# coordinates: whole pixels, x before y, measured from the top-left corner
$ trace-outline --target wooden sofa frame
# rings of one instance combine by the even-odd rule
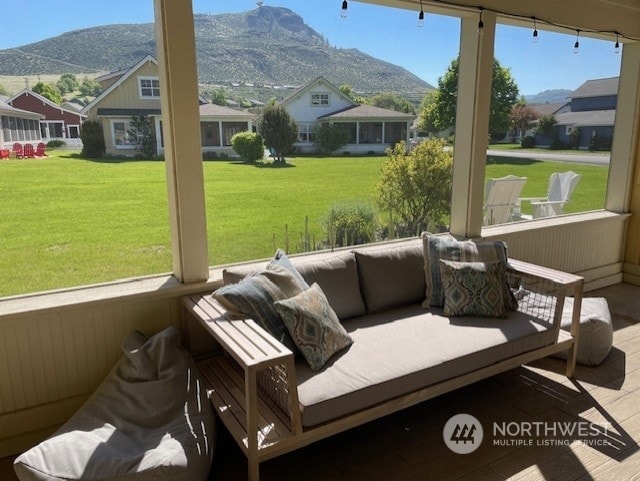
[[[515,276],[530,289],[537,290],[546,296],[552,296],[556,298],[552,320],[556,342],[503,360],[499,362],[429,386],[320,425],[307,428],[302,426],[298,399],[295,364],[292,352],[272,337],[252,320],[230,320],[225,317],[225,309],[211,298],[211,294],[190,296],[183,298],[185,345],[190,348],[188,323],[195,319],[199,321],[220,346],[222,353],[199,360],[198,365],[209,391],[209,397],[217,414],[248,459],[248,477],[250,481],[259,481],[259,463],[287,453],[322,439],[417,404],[434,397],[544,357],[568,350],[566,377],[573,377],[575,369],[581,304],[584,281],[582,277],[511,259],[508,275]],[[568,333],[560,329],[565,296],[573,293],[574,299],[571,329]]]

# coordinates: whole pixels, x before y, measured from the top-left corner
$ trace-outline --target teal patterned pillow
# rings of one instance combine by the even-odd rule
[[[212,296],[234,315],[251,318],[284,345],[295,353],[296,351],[295,345],[274,306],[274,302],[292,297],[306,289],[307,283],[301,284],[297,276],[286,266],[278,265],[269,265],[266,269],[246,277],[236,284],[229,284],[213,292]]]
[[[444,297],[444,314],[450,316],[467,316],[506,317],[505,300],[503,296],[503,286],[506,281],[504,270],[501,261],[485,262],[461,262],[440,260]]]
[[[461,241],[445,236],[437,236],[426,232],[422,234],[424,255],[426,291],[426,299],[423,303],[423,307],[435,306],[442,307],[444,302],[443,284],[441,274],[440,260],[467,262],[483,262],[500,261],[505,272],[507,267],[507,248],[505,243],[501,241],[488,241],[478,242],[470,240]],[[502,287],[506,308],[510,310],[517,310],[518,304],[506,280],[505,274],[505,281]]]
[[[314,371],[320,370],[333,355],[352,344],[352,339],[341,324],[337,316],[329,304],[323,292],[318,284],[314,283],[309,289],[289,299],[277,301],[273,304],[281,317],[296,345]]]

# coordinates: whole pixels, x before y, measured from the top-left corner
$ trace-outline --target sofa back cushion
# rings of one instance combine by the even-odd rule
[[[366,313],[365,305],[361,295],[356,260],[353,252],[347,252],[324,258],[318,258],[306,261],[292,260],[297,269],[308,284],[317,283],[324,293],[328,301],[340,320],[360,316]]]
[[[426,287],[424,269],[423,247],[420,241],[407,243],[397,247],[387,246],[377,249],[364,249],[355,251],[361,291],[366,305],[367,312],[376,312],[403,305],[424,301]]]

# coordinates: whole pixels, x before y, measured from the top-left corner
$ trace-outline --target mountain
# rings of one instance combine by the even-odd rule
[[[248,83],[282,85],[302,85],[322,75],[338,86],[348,83],[355,91],[369,93],[382,92],[400,92],[422,94],[433,87],[402,67],[376,59],[356,49],[340,49],[331,46],[327,39],[305,24],[300,16],[286,8],[262,6],[248,12],[211,15],[199,14],[194,15],[199,81],[204,84]],[[84,73],[112,71],[133,65],[147,54],[156,55],[156,49],[153,24],[120,24],[95,27],[73,31],[35,43],[11,49],[0,50],[0,75],[21,76],[39,74]]]
[[[525,95],[525,98],[528,104],[550,104],[567,102],[568,101],[567,97],[569,97],[573,91],[564,89],[555,89],[551,90],[546,90],[537,94],[533,95]]]

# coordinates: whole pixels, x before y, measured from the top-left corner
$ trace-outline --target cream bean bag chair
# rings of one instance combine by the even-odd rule
[[[179,333],[172,326],[147,340],[141,333],[133,333],[121,344],[124,355],[96,391],[79,411],[51,437],[18,457],[13,466],[20,481],[45,480],[88,480],[131,481],[154,480],[189,481],[206,480],[210,470],[215,442],[215,426],[213,410],[190,355],[181,347]]]

